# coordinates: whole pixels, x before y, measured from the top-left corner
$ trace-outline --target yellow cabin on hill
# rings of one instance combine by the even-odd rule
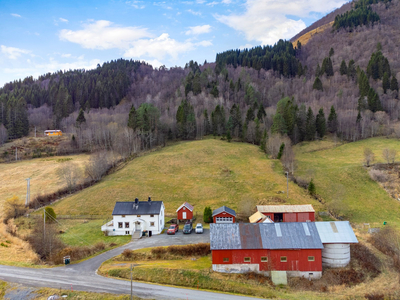
[[[44,130],[44,135],[47,136],[62,136],[62,131],[60,130],[46,130],[45,132]]]

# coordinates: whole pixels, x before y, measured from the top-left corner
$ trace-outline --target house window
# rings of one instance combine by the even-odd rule
[[[313,256],[308,256],[308,261],[315,261],[315,257]]]
[[[122,215],[122,218],[125,218],[125,215]]]
[[[130,231],[125,231],[125,234],[128,235],[130,234]]]
[[[125,228],[129,228],[129,222],[125,222]]]
[[[186,207],[183,207],[183,210],[186,210]]]
[[[155,223],[154,222],[150,222],[150,226],[152,227],[156,226],[154,225]]]
[[[150,216],[150,217],[154,217],[154,214],[153,214],[151,215]]]
[[[268,262],[268,257],[261,257],[261,262]]]
[[[138,218],[142,216],[141,215],[137,215]]]
[[[287,262],[287,257],[285,256],[281,256],[280,259],[281,262]]]
[[[251,262],[251,258],[249,257],[244,257],[244,262]]]
[[[122,222],[118,222],[118,228],[123,228],[123,223]]]
[[[223,262],[229,262],[229,258],[223,258]]]

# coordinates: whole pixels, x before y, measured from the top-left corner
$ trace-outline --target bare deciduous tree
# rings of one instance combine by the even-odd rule
[[[371,163],[373,163],[375,157],[373,151],[369,148],[365,148],[364,151],[364,161],[366,166],[369,167]]]
[[[64,162],[61,162],[61,165],[57,171],[57,174],[60,180],[61,180],[66,184],[69,191],[71,193],[73,192],[76,186],[76,185],[80,179],[80,171],[78,167],[73,163],[68,161]]]
[[[398,152],[394,149],[385,148],[384,150],[383,148],[382,155],[385,160],[386,160],[387,164],[394,163],[397,153]]]
[[[288,172],[292,174],[294,174],[295,168],[296,170],[296,165],[295,154],[292,147],[290,142],[286,144],[285,145],[284,152],[281,160],[283,165]]]
[[[5,128],[3,124],[0,124],[0,146],[3,145],[4,142],[7,141],[8,137],[8,133],[6,128]]]
[[[267,151],[271,158],[276,158],[279,152],[280,147],[283,142],[285,145],[290,143],[290,139],[286,136],[282,136],[279,134],[274,134],[268,139],[267,144]]]
[[[3,211],[4,222],[6,223],[9,219],[16,218],[25,214],[27,210],[24,205],[23,201],[20,200],[17,196],[13,196],[5,201]]]
[[[106,173],[109,168],[109,162],[108,155],[106,151],[102,151],[92,155],[89,160],[85,167],[85,174],[92,180],[96,181],[100,180],[105,173]]]

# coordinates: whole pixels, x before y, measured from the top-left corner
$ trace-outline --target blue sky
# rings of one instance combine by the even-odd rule
[[[226,50],[270,44],[274,44],[279,38],[288,39],[329,12],[347,2],[342,0],[279,0],[199,0],[177,1],[148,1],[128,0],[98,1],[72,0],[65,1],[41,0],[0,0],[0,87],[10,81],[31,76],[35,78],[43,73],[80,68],[91,69],[104,62],[120,58],[144,60],[156,67],[184,66],[189,60],[195,60],[201,63],[214,61],[216,53]]]

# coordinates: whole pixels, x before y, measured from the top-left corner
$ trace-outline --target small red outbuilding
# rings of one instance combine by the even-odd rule
[[[315,222],[315,211],[312,205],[308,204],[309,205],[258,205],[257,210],[263,214],[268,217],[274,222]]]
[[[177,210],[177,219],[180,220],[192,220],[193,218],[193,211],[194,207],[188,203],[186,202],[185,201]]]

